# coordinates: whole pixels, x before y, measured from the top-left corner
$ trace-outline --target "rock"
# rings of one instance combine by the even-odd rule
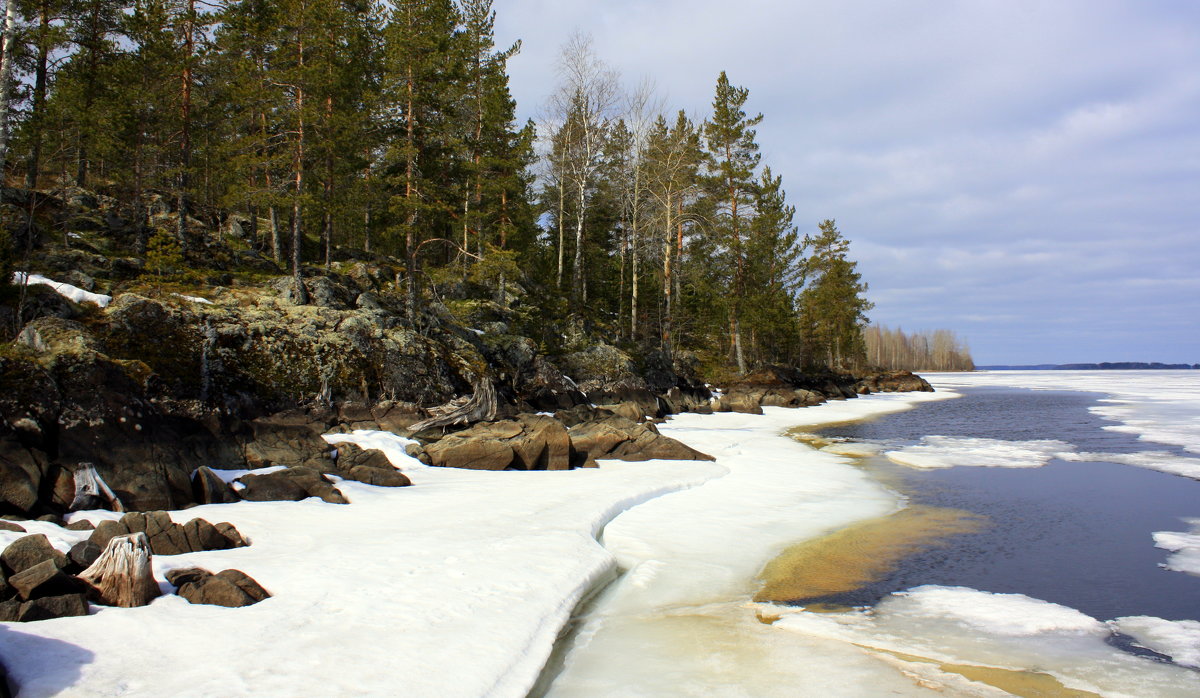
[[[88,605],[85,595],[81,593],[73,593],[64,595],[45,597],[31,600],[21,604],[15,619],[20,622],[25,622],[66,617],[83,616],[88,614]]]
[[[81,592],[77,581],[63,572],[61,568],[52,560],[47,560],[23,571],[12,575],[7,582],[15,589],[23,601],[50,596],[57,596]]]
[[[103,521],[90,537],[88,541],[102,548],[115,537],[132,533],[145,533],[152,552],[157,555],[173,555],[215,550],[221,550],[244,546],[245,542],[235,529],[228,533],[220,529],[220,525],[214,526],[204,519],[193,519],[184,524],[174,523],[166,512],[159,511],[146,513],[133,512],[125,515],[118,521]],[[222,524],[231,530],[231,524]]]
[[[246,486],[239,493],[243,499],[251,501],[299,501],[310,496],[316,496],[329,503],[345,504],[349,502],[318,469],[305,467],[293,467],[267,474],[242,476],[238,481]]]
[[[212,504],[233,503],[240,499],[230,486],[211,469],[206,466],[200,466],[192,476],[192,491],[195,501],[201,504]]]
[[[81,541],[72,546],[68,554],[68,557],[72,567],[77,571],[81,571],[90,567],[101,554],[103,550],[103,548],[90,540]]]
[[[23,533],[27,530],[20,525],[7,521],[0,520],[0,531],[5,531]]]
[[[521,414],[517,419],[478,423],[470,428],[447,436],[436,442],[426,446],[425,450],[434,466],[495,470],[511,469],[528,470],[564,470],[570,468],[570,442],[566,430],[558,420],[540,415]]]
[[[243,537],[233,524],[226,522],[221,522],[214,525],[216,530],[230,542],[232,548],[241,547],[249,546],[249,541]]]
[[[246,574],[236,569],[223,570],[215,575],[208,571],[200,568],[187,568],[167,572],[168,582],[177,587],[177,594],[194,604],[206,604],[230,607],[244,607],[258,602],[270,597],[270,593]]]
[[[291,478],[278,472],[274,473],[242,476],[237,481],[242,483],[245,487],[239,491],[241,497],[249,501],[300,501],[310,496],[307,490]]]
[[[98,559],[78,576],[79,580],[89,587],[88,595],[100,604],[129,608],[147,605],[161,593],[153,575],[151,560],[152,555],[148,537],[140,532],[111,539]]]
[[[891,371],[869,375],[862,378],[853,386],[860,391],[865,390],[872,392],[933,392],[932,386],[924,379],[908,371]]]
[[[389,465],[388,469],[363,466],[355,466],[346,474],[347,478],[367,484],[383,487],[402,487],[412,485],[411,480],[403,473]]]
[[[90,531],[95,529],[95,525],[89,520],[82,519],[68,523],[66,527],[68,530],[79,531]]]
[[[377,449],[363,449],[355,444],[346,442],[336,444],[338,470],[348,472],[357,467],[364,467],[376,469],[395,470],[394,466],[383,452]]]
[[[9,576],[22,572],[46,561],[52,561],[55,566],[61,569],[68,565],[68,559],[66,555],[52,546],[45,534],[35,534],[22,537],[10,544],[0,555],[0,566],[5,574]]]
[[[630,461],[638,461],[656,459],[681,460],[715,460],[711,456],[697,451],[674,439],[661,435],[652,424],[640,424],[616,415],[575,425],[568,431],[576,465],[590,465],[599,459],[606,458]]]

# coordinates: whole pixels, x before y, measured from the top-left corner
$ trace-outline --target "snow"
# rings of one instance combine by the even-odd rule
[[[1119,618],[1111,623],[1117,631],[1133,637],[1138,645],[1172,658],[1175,663],[1185,666],[1200,669],[1200,621],[1192,620],[1172,621],[1154,617],[1141,616]]]
[[[257,579],[274,597],[242,610],[192,605],[176,597],[163,597],[140,609],[100,609],[93,616],[0,626],[0,657],[24,696],[305,695],[318,685],[325,695],[395,695],[401,686],[404,696],[523,696],[538,675],[560,629],[581,597],[612,572],[613,558],[594,539],[610,517],[643,501],[723,475],[725,468],[709,462],[659,462],[602,464],[601,468],[559,472],[490,472],[406,467],[415,485],[391,490],[348,481],[338,484],[352,505],[332,505],[317,500],[200,506],[171,515],[180,522],[199,516],[213,522],[229,521],[254,543],[248,548],[155,558],[155,573],[162,585],[167,569],[196,565],[215,571],[235,567]],[[86,512],[72,518],[112,519],[111,512]],[[400,440],[380,434],[373,438],[399,446]],[[362,433],[351,436],[363,444],[374,437]]]
[[[1200,518],[1186,519],[1187,524],[1192,527],[1191,532],[1154,532],[1153,537],[1156,546],[1174,553],[1168,557],[1164,567],[1168,569],[1200,576]]]
[[[192,296],[177,293],[173,294],[181,298],[190,302],[204,304],[213,304],[213,301],[205,298]]]
[[[916,468],[926,469],[945,468],[960,466],[996,467],[1040,467],[1060,453],[1074,449],[1070,444],[1056,440],[1012,441],[985,438],[934,436],[923,437],[920,444],[886,452],[884,455],[894,462]]]
[[[1101,453],[1089,452],[1061,453],[1057,456],[1063,460],[1083,462],[1107,462],[1135,466],[1200,480],[1200,458],[1187,458],[1168,451],[1144,451],[1131,453]]]
[[[12,280],[13,284],[39,284],[49,286],[59,294],[77,303],[89,302],[105,308],[112,300],[111,296],[93,293],[69,284],[56,282],[44,276],[17,271],[13,275]]]
[[[324,435],[325,441],[333,445],[340,443],[353,443],[366,450],[375,449],[382,451],[397,469],[408,472],[425,469],[429,467],[406,453],[406,447],[410,445],[419,445],[419,441],[386,432],[366,430],[356,430],[348,434],[337,433]]]

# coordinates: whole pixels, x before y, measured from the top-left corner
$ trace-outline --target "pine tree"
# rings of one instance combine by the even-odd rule
[[[797,229],[793,223],[795,207],[787,205],[781,177],[774,175],[769,167],[765,167],[755,190],[754,217],[751,223],[746,249],[746,316],[752,335],[753,352],[761,362],[791,362],[798,358],[788,353],[798,344],[798,328],[795,312],[795,299],[803,275],[802,256]]]
[[[760,158],[753,128],[761,122],[762,114],[749,118],[743,110],[749,90],[731,85],[724,70],[718,78],[711,119],[704,125],[704,135],[709,159],[711,195],[718,201],[716,212],[718,228],[723,238],[733,276],[731,282],[730,326],[733,348],[739,373],[745,373],[747,369],[741,331],[741,316],[745,307],[746,285],[746,261],[744,243],[748,219],[751,215],[755,185],[754,178]]]
[[[847,258],[849,242],[842,237],[833,219],[820,222],[818,236],[805,238],[805,246],[811,250],[805,266],[807,284],[800,296],[801,335],[805,362],[811,365],[823,365],[836,369],[852,368],[865,360],[865,348],[862,331],[867,321],[866,313],[874,306],[864,297],[868,285],[861,280],[856,263]]]

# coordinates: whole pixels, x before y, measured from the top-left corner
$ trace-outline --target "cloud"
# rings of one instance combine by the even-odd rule
[[[967,336],[978,356],[993,362],[1029,363],[1129,359],[1200,362],[1200,324],[1179,319],[1200,317],[1194,271],[1200,267],[1200,208],[1195,202],[1200,173],[1200,42],[1199,3],[1132,3],[1121,0],[1008,0],[809,3],[615,0],[608,2],[510,0],[497,6],[500,43],[522,37],[525,47],[511,65],[514,91],[523,114],[533,114],[554,85],[553,57],[572,28],[592,32],[598,52],[632,83],[651,75],[668,96],[668,107],[705,116],[718,71],[750,89],[749,111],[766,115],[758,134],[766,162],[782,176],[803,230],[824,218],[837,218],[871,287],[875,320],[912,328],[946,326]]]

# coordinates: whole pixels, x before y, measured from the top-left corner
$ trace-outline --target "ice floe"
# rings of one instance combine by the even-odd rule
[[[1121,617],[1111,623],[1117,631],[1133,638],[1137,645],[1169,657],[1177,664],[1200,669],[1200,621],[1192,620],[1183,620],[1175,621],[1146,616]]]
[[[1200,518],[1188,519],[1185,522],[1193,528],[1190,532],[1155,532],[1153,536],[1156,546],[1172,552],[1164,566],[1168,569],[1200,576]]]
[[[1061,453],[1072,450],[1071,444],[1056,440],[1012,441],[984,438],[939,436],[924,436],[919,444],[885,452],[885,456],[896,463],[922,469],[946,468],[959,466],[1039,468]]]

